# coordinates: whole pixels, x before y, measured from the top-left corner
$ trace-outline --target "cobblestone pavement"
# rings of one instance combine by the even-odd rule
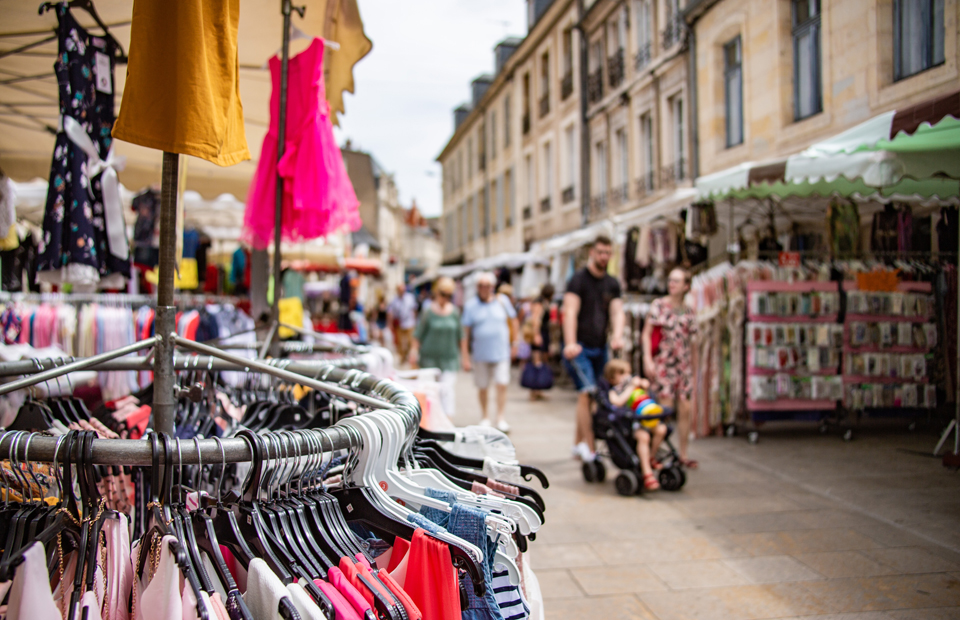
[[[611,481],[617,471],[609,466],[607,483],[588,486],[581,477],[579,463],[571,458],[575,394],[569,390],[552,390],[547,402],[531,403],[515,382],[509,391],[507,414],[520,461],[541,467],[551,479],[545,494],[546,523],[529,551],[541,584],[548,619],[619,619],[700,620],[814,618],[821,620],[943,620],[960,618],[960,476],[943,468],[938,460],[920,454],[931,450],[937,438],[896,428],[860,432],[852,443],[843,443],[836,432],[821,436],[811,427],[765,429],[757,446],[741,438],[710,438],[693,442],[690,455],[701,463],[680,493],[656,492],[633,498],[618,497]],[[478,422],[480,415],[470,377],[461,373],[457,388],[458,426]]]

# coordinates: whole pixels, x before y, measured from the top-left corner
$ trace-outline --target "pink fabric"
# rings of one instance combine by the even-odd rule
[[[324,43],[322,39],[315,39],[309,47],[289,61],[289,82],[285,151],[279,164],[277,158],[280,62],[276,55],[269,60],[273,85],[270,127],[264,139],[257,170],[250,187],[246,204],[243,238],[255,248],[266,248],[273,240],[274,228],[276,179],[278,172],[285,179],[282,209],[283,239],[294,242],[322,237],[347,225],[352,231],[360,228],[359,202],[346,171],[340,150],[333,135],[329,107],[325,100],[323,74]]]
[[[362,616],[335,586],[323,580],[318,579],[313,581],[333,604],[336,615],[336,620],[362,620]]]
[[[129,620],[129,611],[127,600],[129,596],[133,577],[131,561],[131,547],[129,534],[128,519],[125,513],[118,513],[118,519],[106,519],[103,526],[107,547],[107,558],[106,575],[107,587],[106,598],[110,620]]]
[[[210,597],[211,605],[216,616],[216,620],[230,620],[229,612],[227,610],[220,596],[220,594],[215,592]],[[211,618],[210,620],[215,620]]]
[[[331,567],[328,572],[328,577],[330,584],[334,586],[358,613],[362,616],[368,610],[372,610],[371,605],[349,580],[338,567]]]

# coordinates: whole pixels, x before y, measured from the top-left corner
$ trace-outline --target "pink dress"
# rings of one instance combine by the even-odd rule
[[[246,205],[243,236],[254,248],[261,249],[273,243],[277,175],[278,170],[285,180],[282,207],[282,236],[285,241],[301,241],[319,238],[345,227],[353,231],[360,228],[359,203],[343,162],[341,153],[333,135],[329,107],[325,99],[323,76],[324,43],[318,37],[301,53],[290,59],[289,63],[285,153],[281,162],[277,162],[280,61],[275,55],[269,61],[273,85],[270,127],[264,139],[256,173],[251,183]]]

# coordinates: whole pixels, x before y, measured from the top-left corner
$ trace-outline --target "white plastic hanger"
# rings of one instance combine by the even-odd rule
[[[312,41],[315,37],[309,35],[304,32],[297,26],[291,22],[290,33],[290,42],[297,40],[305,40]],[[325,47],[333,51],[337,51],[341,48],[339,43],[321,38],[322,41]],[[269,68],[269,59],[275,56],[279,58],[282,52],[282,47],[280,47],[265,61],[261,68],[265,70]]]

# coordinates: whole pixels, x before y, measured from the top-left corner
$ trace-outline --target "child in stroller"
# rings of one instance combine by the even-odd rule
[[[678,454],[669,440],[670,429],[663,420],[674,413],[658,405],[648,392],[650,382],[637,377],[631,377],[629,364],[621,360],[611,360],[605,368],[603,380],[599,381],[595,395],[597,406],[593,419],[594,432],[597,438],[604,439],[608,454],[606,454],[621,471],[615,482],[618,492],[623,495],[633,495],[641,490],[641,478],[643,490],[651,491],[661,488],[674,491],[682,487],[686,480]],[[602,481],[605,477],[602,460],[598,459],[583,465],[584,478],[589,482]]]

